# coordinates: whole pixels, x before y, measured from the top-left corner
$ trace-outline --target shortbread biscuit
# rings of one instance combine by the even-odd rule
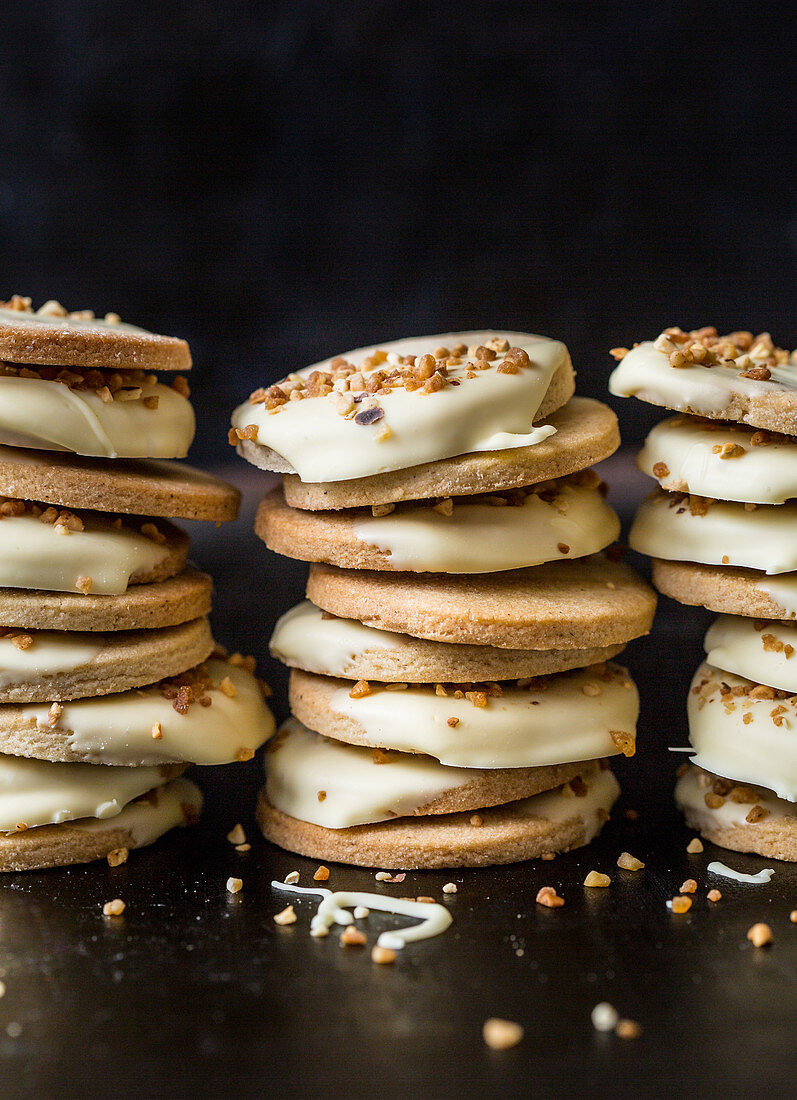
[[[34,312],[28,300],[15,295],[9,303],[0,303],[0,361],[15,363],[119,370],[140,369],[151,371],[187,371],[192,364],[188,343],[181,339],[159,335],[121,321],[110,313],[104,319],[96,318],[88,311],[68,312],[56,302],[49,302]]]
[[[255,815],[266,838],[284,848],[312,858],[372,867],[413,869],[496,865],[535,859],[547,853],[566,851],[589,843],[600,830],[619,794],[619,785],[610,771],[581,769],[584,781],[589,789],[585,798],[564,797],[560,788],[534,797],[480,810],[477,815],[467,811],[436,816],[406,818],[340,829],[326,828],[300,820],[273,808],[262,791]]]
[[[483,645],[433,642],[367,626],[354,619],[342,619],[321,610],[308,601],[304,601],[280,617],[270,642],[271,655],[285,665],[310,672],[353,680],[418,683],[459,682],[482,680],[508,680],[546,675],[607,661],[623,650],[623,643],[589,649],[522,650]]]
[[[169,579],[153,583],[134,585],[125,594],[114,596],[25,590],[14,588],[0,588],[0,623],[7,628],[81,631],[103,631],[150,630],[177,625],[206,615],[211,611],[212,583],[210,576],[189,566]]]
[[[746,331],[718,337],[716,329],[708,328],[687,333],[676,328],[665,330],[654,342],[644,341],[630,350],[615,349],[621,360],[609,381],[610,392],[617,396],[635,396],[644,401],[676,411],[695,414],[714,419],[745,423],[754,427],[797,436],[797,364],[785,349],[775,348],[768,333],[756,337]]]
[[[599,555],[576,561],[564,561],[498,574],[474,576],[435,575],[418,577],[371,571],[342,570],[330,565],[311,565],[307,588],[308,598],[317,606],[340,617],[355,618],[373,627],[403,633],[433,641],[485,645],[509,649],[578,649],[623,644],[649,631],[656,605],[655,593],[626,565]]]
[[[193,668],[208,658],[213,650],[214,644],[207,618],[199,618],[184,624],[155,630],[102,633],[53,632],[33,631],[29,633],[13,630],[6,634],[0,627],[0,703],[51,702],[98,696],[142,687]]]
[[[744,788],[744,801],[735,801],[715,792],[715,784],[721,790],[742,790],[739,786],[694,766],[689,766],[676,784],[675,798],[689,825],[714,844],[735,851],[753,853],[769,858],[797,862],[797,804],[778,798],[765,788]]]
[[[291,375],[266,389],[260,388],[233,412],[230,443],[249,441],[259,449],[247,447],[243,455],[263,468],[299,475],[304,482],[337,481],[373,476],[459,455],[529,446],[555,433],[552,427],[539,423],[574,395],[573,370],[566,347],[558,341],[523,333],[479,331],[410,338],[377,347],[357,349]]]
[[[0,871],[13,872],[76,864],[104,858],[110,853],[122,848],[132,849],[149,845],[175,826],[193,825],[200,816],[203,800],[200,790],[188,779],[178,778],[130,803],[116,816],[103,819],[87,818],[33,828],[9,834],[0,834]]]
[[[405,501],[502,491],[565,476],[591,466],[613,454],[621,444],[615,413],[605,405],[589,398],[574,396],[547,419],[557,433],[531,446],[463,455],[377,475],[337,482],[304,483],[296,474],[284,474],[283,487],[286,503],[292,507],[307,510],[337,510]],[[254,461],[260,448],[246,439],[239,444],[239,452],[250,461]]]
[[[227,482],[182,463],[171,461],[90,458],[57,452],[46,452],[0,445],[0,495],[35,501],[72,509],[85,509],[137,515],[223,522],[237,518],[241,492]]]
[[[484,497],[459,497],[434,506],[431,502],[405,504],[384,516],[374,516],[369,512],[307,512],[288,507],[279,489],[267,494],[256,513],[255,531],[273,551],[297,559],[324,562],[344,568],[466,574],[486,573],[535,566],[544,562],[583,557],[600,551],[615,540],[621,530],[618,517],[604,499],[598,477],[593,471],[584,471],[569,478],[512,491],[511,499],[498,494]]]
[[[355,745],[431,756],[446,766],[460,768],[528,768],[599,759],[622,752],[629,757],[635,753],[635,732],[639,709],[638,695],[626,669],[611,663],[547,678],[499,684],[369,685],[293,670],[290,677],[289,702],[292,714],[303,724],[325,737]]]
[[[789,620],[797,617],[797,574],[792,573],[770,576],[757,570],[657,559],[653,559],[652,577],[655,587],[662,593],[684,604],[703,607],[715,612],[756,618]]]

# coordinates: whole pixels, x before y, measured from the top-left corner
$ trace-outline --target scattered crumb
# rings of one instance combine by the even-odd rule
[[[475,814],[470,817],[470,824],[475,827],[481,827],[483,824],[483,818],[479,814]]]
[[[693,879],[688,879],[680,886],[680,894],[694,894],[697,889],[697,882]]]
[[[692,897],[680,895],[673,898],[668,904],[673,913],[680,914],[686,913],[692,907]]]
[[[353,925],[348,925],[340,936],[340,944],[343,946],[363,946],[367,941],[367,937],[365,933],[358,929]]]
[[[617,866],[622,869],[630,871],[637,871],[644,868],[646,864],[627,852],[622,852],[617,861]]]
[[[242,825],[238,822],[227,835],[227,839],[230,844],[234,846],[243,845],[246,841],[246,835]]]
[[[757,947],[762,947],[771,944],[773,940],[773,935],[770,926],[765,923],[758,923],[753,925],[747,932],[747,939]]]
[[[615,1008],[607,1002],[601,1002],[594,1007],[591,1013],[591,1021],[593,1026],[597,1031],[604,1032],[610,1032],[614,1030],[619,1021],[619,1016]]]
[[[103,916],[121,916],[125,910],[126,906],[125,902],[118,898],[107,902],[103,906]]]
[[[524,1030],[521,1025],[515,1022],[499,1018],[489,1018],[483,1023],[482,1033],[485,1044],[493,1050],[504,1050],[512,1048],[521,1042],[524,1036]]]
[[[789,918],[791,922],[797,924],[797,909],[790,911]]]
[[[457,892],[457,886],[454,882],[450,882],[445,884],[442,888],[442,892],[445,894],[453,894]],[[797,911],[795,911],[795,915],[797,915]]]
[[[129,856],[129,849],[126,847],[122,847],[111,851],[107,855],[107,861],[110,867],[116,867],[125,863]]]
[[[369,916],[371,910],[364,906],[358,906],[354,908],[353,913],[355,919],[363,919]]]
[[[397,955],[395,951],[391,949],[375,945],[372,950],[371,957],[372,961],[378,964],[392,964],[396,959]]]
[[[641,1026],[635,1021],[628,1019],[620,1019],[615,1028],[615,1032],[618,1037],[625,1040],[637,1038],[641,1033]]]
[[[560,907],[565,904],[564,899],[557,894],[555,888],[548,886],[540,888],[536,896],[536,903],[550,908]]]
[[[714,888],[709,890],[707,894],[707,899],[712,902],[717,902],[722,899],[722,894],[718,889]]]
[[[556,857],[556,852],[546,852],[541,853],[540,859],[544,861],[553,861]]]
[[[242,889],[243,883],[240,878],[230,877],[226,883],[226,890],[230,893],[234,894],[240,892]]]
[[[300,878],[300,874],[298,870],[293,870],[286,875],[284,879],[284,883],[291,885],[298,883]]]
[[[275,923],[281,926],[289,925],[294,923],[298,920],[293,905],[288,905],[285,909],[273,916],[273,919]],[[241,881],[239,880],[230,880],[233,881]]]
[[[704,851],[704,846],[699,838],[695,837],[688,843],[686,850],[689,854],[696,854]]]
[[[390,881],[392,877],[389,872],[384,871],[380,871],[375,874],[375,881]]]
[[[251,851],[251,845],[249,842],[235,845],[235,851],[241,853],[245,853]]]
[[[329,869],[325,865],[320,865],[315,872],[313,876],[314,881],[326,881],[329,879],[330,875]]]
[[[603,888],[607,887],[611,884],[611,880],[609,876],[595,871],[590,871],[587,875],[584,881],[584,887]]]

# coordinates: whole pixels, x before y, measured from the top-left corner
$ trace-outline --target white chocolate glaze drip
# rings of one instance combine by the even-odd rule
[[[135,400],[104,403],[96,391],[70,389],[67,385],[53,381],[0,375],[0,444],[46,450],[66,451],[82,455],[112,458],[183,458],[195,436],[195,418],[190,402],[171,388],[160,383],[146,383],[141,386],[141,396]],[[158,397],[157,409],[150,409],[144,403],[145,399]]]
[[[499,354],[488,368],[467,379],[466,356],[462,366],[449,368],[449,377],[459,383],[430,394],[398,388],[374,398],[385,415],[373,426],[362,426],[338,413],[335,394],[289,402],[272,414],[262,405],[242,404],[233,413],[232,424],[239,428],[257,426],[257,443],[278,453],[305,482],[320,482],[344,480],[405,468],[455,455],[528,446],[541,441],[555,432],[553,427],[532,424],[556,370],[570,363],[566,347],[557,341],[525,333],[477,331],[436,335],[401,340],[346,352],[345,359],[358,366],[378,348],[403,356],[428,354],[439,346],[483,344],[495,336],[505,337],[511,345],[525,349],[533,365],[512,375],[497,371],[505,356]],[[329,358],[298,373],[302,375],[330,368]],[[388,438],[382,434],[385,426],[391,430]]]
[[[421,572],[480,573],[522,568],[566,558],[578,558],[598,552],[616,539],[620,530],[619,519],[598,490],[562,483],[552,501],[530,492],[521,505],[497,507],[486,503],[454,503],[451,516],[442,515],[430,506],[413,507],[382,517],[368,517],[357,520],[354,525],[355,537],[389,554],[392,568]]]
[[[204,801],[201,791],[193,782],[182,776],[153,791],[147,798],[141,798],[128,804],[112,822],[112,827],[130,831],[132,847],[142,847],[153,842],[173,827],[191,824],[201,813]],[[73,823],[72,827],[88,832],[100,831],[108,827],[103,821],[85,818]]]
[[[715,861],[708,864],[707,871],[712,874],[730,879],[737,882],[747,884],[767,884],[775,873],[774,869],[770,868],[765,868],[754,874],[747,874],[736,870],[719,861]]]

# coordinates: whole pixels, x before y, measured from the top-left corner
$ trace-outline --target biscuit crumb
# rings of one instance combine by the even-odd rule
[[[544,861],[553,861],[556,857],[556,853],[551,851],[542,852],[540,858]]]
[[[522,1026],[515,1022],[499,1018],[489,1018],[483,1023],[482,1033],[485,1044],[492,1050],[501,1051],[512,1048],[520,1043],[524,1036],[524,1030]]]
[[[747,938],[754,946],[759,947],[767,946],[773,942],[773,936],[771,928],[768,924],[759,922],[753,925],[747,932]]]
[[[118,898],[104,903],[102,912],[104,916],[121,916],[125,910],[126,906],[125,902]]]
[[[475,827],[481,827],[483,824],[483,818],[478,814],[473,814],[470,818],[470,824]]]
[[[627,852],[622,852],[617,861],[617,866],[622,869],[630,871],[637,871],[644,868],[646,864]]]
[[[126,847],[121,847],[108,852],[107,857],[107,861],[110,867],[117,867],[127,862],[129,855],[129,849]]]
[[[49,726],[54,727],[57,723],[63,712],[63,707],[59,702],[54,702],[49,706],[47,721]]]

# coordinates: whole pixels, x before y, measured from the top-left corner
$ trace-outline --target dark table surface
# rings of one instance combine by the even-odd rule
[[[7,988],[0,1002],[0,1098],[67,1098],[311,1096],[344,1097],[647,1096],[794,1096],[797,1007],[797,927],[788,920],[797,903],[797,867],[713,849],[691,856],[685,850],[691,836],[674,809],[671,793],[678,757],[667,747],[686,744],[684,698],[709,615],[662,601],[653,636],[630,645],[626,657],[643,695],[638,754],[616,765],[624,793],[612,821],[593,845],[551,861],[476,871],[410,872],[402,886],[375,884],[372,871],[332,865],[329,886],[444,898],[455,920],[445,935],[405,949],[394,966],[375,966],[366,948],[340,948],[336,934],[318,941],[307,934],[313,900],[297,901],[298,924],[277,928],[271,917],[287,903],[269,884],[296,868],[307,885],[318,863],[278,850],[259,839],[252,814],[262,763],[196,770],[208,800],[201,826],[177,832],[113,870],[105,863],[0,879],[0,976]],[[276,615],[301,597],[304,567],[271,555],[251,532],[252,509],[263,480],[239,466],[227,471],[248,490],[241,522],[219,530],[194,526],[195,558],[217,578],[215,633],[225,645],[256,653],[276,689],[275,710],[284,715],[284,674],[267,656],[267,641]],[[593,1030],[589,1012],[604,999],[643,1027],[639,1038],[626,1041]],[[481,1023],[491,1015],[522,1023],[526,1039],[511,1051],[493,1052],[481,1042]],[[616,504],[626,515],[644,490],[624,455],[607,464]],[[771,864],[777,872],[769,885],[745,886],[706,876],[711,859],[721,859],[746,872]],[[689,876],[700,884],[691,911],[673,916],[664,904]],[[744,934],[756,920],[770,923],[775,941],[769,949],[754,949]],[[552,884],[567,901],[559,910],[542,909],[534,901],[538,888]],[[224,836],[240,820],[252,843],[251,853],[237,855]],[[613,875],[610,889],[588,891],[581,883],[591,868]],[[619,872],[614,863],[624,849],[647,863],[639,874]],[[118,896],[128,904],[123,918],[103,919],[101,903]],[[372,939],[392,918],[375,915],[364,923]],[[242,893],[230,897],[224,885],[231,874],[243,878]],[[712,907],[704,895],[716,884],[723,900]],[[457,895],[440,893],[449,879],[458,883]],[[638,822],[624,819],[627,807],[639,811]]]

